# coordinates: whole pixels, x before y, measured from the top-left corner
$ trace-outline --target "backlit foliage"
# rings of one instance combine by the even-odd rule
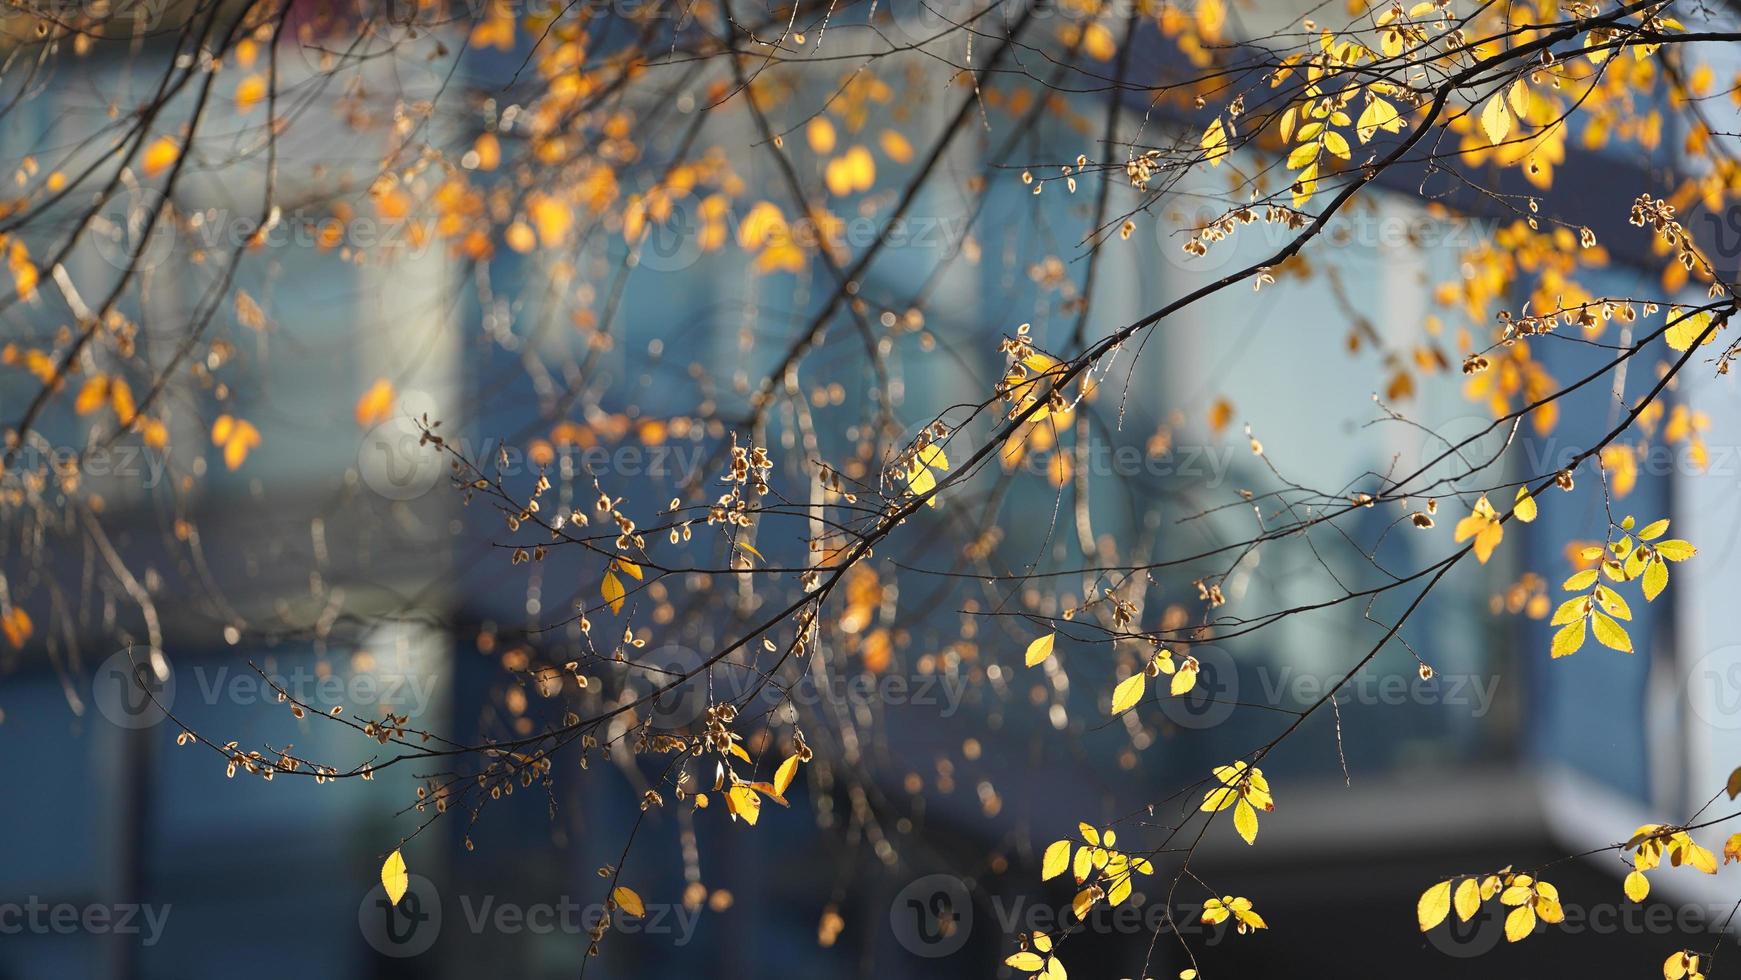
[[[1633,616],[1698,569],[1694,544],[1615,512],[1663,446],[1706,468],[1712,419],[1676,383],[1691,372],[1726,375],[1736,355],[1737,285],[1688,214],[1732,215],[1741,191],[1736,79],[1718,78],[1709,53],[1735,41],[1729,15],[1683,1],[1335,2],[1260,37],[1244,25],[1272,7],[1259,2],[976,4],[936,22],[870,3],[380,4],[197,1],[9,10],[6,105],[40,101],[59,129],[18,153],[0,214],[5,454],[0,476],[0,638],[68,678],[87,669],[77,637],[163,661],[167,628],[247,650],[290,644],[366,664],[391,628],[428,624],[492,673],[475,738],[385,704],[354,712],[281,690],[268,708],[294,739],[172,715],[177,744],[205,754],[212,778],[280,780],[275,792],[374,781],[404,809],[377,876],[392,904],[406,895],[424,829],[451,817],[464,837],[519,791],[555,821],[574,781],[617,779],[633,788],[632,828],[598,876],[608,909],[638,918],[656,901],[729,909],[712,834],[782,836],[804,822],[886,870],[917,866],[929,795],[972,791],[970,807],[1019,826],[984,865],[1030,873],[1038,833],[1039,884],[1069,877],[1069,914],[1159,902],[1172,926],[1191,892],[1205,922],[1263,942],[1265,898],[1231,895],[1197,845],[1223,821],[1255,849],[1260,821],[1286,821],[1259,763],[1278,775],[1301,725],[1330,717],[1341,759],[1339,690],[1375,662],[1433,678],[1434,632],[1477,633],[1458,609],[1423,623],[1452,571],[1552,635],[1524,655],[1549,666],[1589,645],[1649,654]],[[1166,712],[1208,691],[1208,648],[1242,661],[1295,642],[1281,623],[1343,614],[1330,689],[1241,732],[1229,761],[1159,800],[1083,801],[1073,837],[1018,808],[990,760],[1056,760],[1137,775],[1192,735]],[[1326,350],[1372,371],[1369,425],[1318,416],[1340,383],[1287,363],[1289,419],[1275,419],[1189,339],[1226,336],[1279,294],[1292,337],[1238,340],[1253,357]],[[1421,306],[1365,312],[1336,252],[1384,200],[1459,232],[1407,288]],[[1441,880],[1416,905],[1422,932],[1494,909],[1511,943],[1565,919],[1558,889],[1528,869]],[[891,750],[928,719],[884,704],[803,698],[805,684],[902,679],[960,682],[973,734]],[[1616,842],[1626,897],[1643,902],[1662,863],[1718,872],[1692,831],[1735,815],[1703,814]],[[1294,471],[1320,450],[1267,434],[1303,420],[1392,461],[1318,486]],[[1107,478],[1102,449],[1162,455],[1233,448],[1217,480]],[[1000,960],[1013,975],[1063,980],[1065,927],[1009,935]],[[428,499],[368,470],[395,425],[409,454],[443,474]],[[154,452],[166,475],[148,487],[101,479],[90,462],[117,446]],[[1577,171],[1602,153],[1667,184],[1617,187]],[[1151,976],[1157,946],[1211,975],[1189,935],[1171,928],[1129,974]],[[681,852],[682,894],[633,863],[650,846]],[[1484,420],[1474,436],[1429,424],[1439,393]],[[822,947],[851,932],[835,898],[817,896]],[[77,87],[25,77],[34,65],[108,73]],[[1664,978],[1699,977],[1713,950],[1672,952]],[[1332,297],[1343,321],[1292,313],[1304,289]],[[952,208],[960,218],[934,246],[903,237]],[[318,305],[330,293],[382,301],[378,318]],[[1523,442],[1593,432],[1545,462]],[[678,471],[585,462],[594,450],[614,460],[683,459]],[[1624,259],[1649,273],[1622,296],[1612,274]],[[485,614],[425,616],[436,595]],[[1384,437],[1400,432],[1428,448],[1406,461]]]

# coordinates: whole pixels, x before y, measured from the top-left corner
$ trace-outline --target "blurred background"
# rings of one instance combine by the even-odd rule
[[[602,471],[613,494],[657,496],[695,477],[725,431],[696,405],[740,406],[826,297],[813,272],[757,268],[755,255],[698,244],[722,218],[692,198],[659,223],[617,298],[622,236],[598,235],[557,260],[497,244],[486,263],[378,210],[367,227],[322,203],[238,275],[231,405],[259,428],[262,448],[234,472],[147,451],[87,477],[103,496],[105,538],[158,597],[165,661],[141,668],[127,598],[92,587],[89,568],[112,560],[79,527],[48,528],[47,564],[5,556],[15,595],[28,580],[43,605],[84,609],[88,635],[48,630],[0,659],[0,978],[575,977],[606,888],[596,869],[619,860],[650,773],[612,753],[472,814],[452,811],[404,847],[414,886],[396,909],[375,880],[383,848],[421,821],[407,810],[419,771],[388,771],[372,782],[230,779],[208,752],[177,746],[178,720],[211,736],[357,762],[371,754],[342,728],[288,715],[270,684],[359,717],[396,712],[467,745],[531,731],[562,712],[526,665],[565,663],[583,646],[577,629],[543,630],[584,573],[558,559],[509,574],[500,521],[467,505],[410,421],[426,412],[481,459],[503,454],[522,487],[548,462],[563,502],[589,507]],[[669,808],[640,827],[627,873],[650,913],[609,935],[591,969],[608,976],[1003,976],[1014,933],[1053,924],[1070,890],[1039,882],[1039,852],[1087,819],[1140,842],[1178,789],[1272,735],[1334,683],[1384,631],[1352,606],[1289,619],[1225,647],[1201,647],[1199,690],[1109,724],[1100,686],[1038,688],[1018,664],[1031,628],[971,614],[992,604],[978,578],[946,575],[988,511],[1000,521],[991,549],[1013,567],[1059,548],[1057,466],[1089,468],[1096,533],[1164,555],[1255,533],[1251,507],[1219,509],[1277,480],[1247,449],[1246,424],[1282,475],[1299,485],[1355,491],[1373,474],[1407,472],[1491,421],[1490,402],[1454,372],[1468,336],[1542,289],[1617,296],[1660,294],[1663,259],[1625,220],[1635,192],[1671,193],[1688,175],[1672,131],[1654,145],[1569,146],[1550,189],[1532,188],[1544,213],[1594,214],[1604,260],[1571,273],[1558,263],[1573,247],[1477,196],[1393,173],[1262,294],[1237,289],[1186,310],[1118,365],[1091,411],[1103,453],[1086,458],[1030,444],[1016,480],[976,476],[849,585],[838,673],[810,678],[805,710],[835,721],[810,773],[754,829]],[[1593,477],[1508,532],[1494,563],[1450,575],[1405,637],[1437,673],[1426,681],[1400,649],[1378,658],[1264,764],[1279,803],[1252,848],[1218,826],[1192,863],[1221,893],[1252,896],[1271,928],[1252,937],[1195,921],[1201,897],[1174,903],[1206,975],[1651,974],[1667,954],[1725,929],[1735,896],[1718,878],[1664,873],[1641,908],[1623,899],[1618,857],[1567,858],[1700,808],[1741,757],[1741,646],[1729,634],[1741,500],[1741,406],[1727,380],[1692,371],[1671,395],[1687,413],[1640,436],[1623,508],[1701,546],[1663,601],[1636,609],[1634,656],[1594,648],[1550,662],[1546,613],[1574,542],[1601,526],[1603,494]],[[908,435],[1001,376],[998,338],[1029,322],[1048,349],[1066,348],[1087,194],[1023,184],[1020,161],[1068,161],[1091,150],[1104,103],[1080,94],[1011,138],[1012,108],[953,149],[860,290],[886,309],[929,297],[894,350]],[[485,46],[470,35],[492,4],[432,31],[454,57],[360,56],[351,11],[309,3],[278,50],[296,120],[279,197],[321,201],[379,152],[349,132],[347,114],[391,111],[370,90],[501,114],[533,39]],[[1192,177],[1103,261],[1090,338],[1279,247],[1268,224],[1197,259],[1178,247],[1226,188]],[[177,187],[178,225],[150,243],[130,239],[153,192],[141,186],[105,214],[107,239],[155,263],[141,319],[177,322],[206,300],[199,241],[256,206],[260,189],[214,163]],[[140,69],[167,40],[147,32],[139,42],[58,62],[0,132],[7,162],[70,143],[154,79]],[[1494,919],[1422,936],[1412,916],[1421,889],[1450,875],[1548,864],[1569,921],[1512,947]],[[770,441],[793,453],[808,424],[821,458],[876,460],[862,351],[844,326],[807,363],[797,395],[817,417],[779,410]],[[1159,913],[1165,890],[1090,920],[1063,948],[1075,976],[1175,975],[1189,964]],[[1507,474],[1539,475],[1593,440],[1659,375],[1645,364],[1566,400],[1552,432],[1520,431],[1506,454]],[[904,94],[854,92],[863,133],[936,127],[959,93],[946,65],[914,59]],[[1358,580],[1362,561],[1299,548],[1241,567],[1234,599],[1279,607],[1311,601],[1324,562]],[[728,150],[709,179],[751,188],[725,218],[735,238],[751,199],[779,196],[777,177],[740,116],[703,125]],[[676,604],[648,657],[694,664],[734,632]],[[1391,514],[1345,530],[1396,569],[1436,560],[1447,536],[1383,534]],[[1134,104],[1122,109],[1158,143],[1198,131],[1188,108]],[[1476,318],[1471,254],[1507,251],[1512,275]],[[701,76],[639,125],[678,131],[708,98]],[[1256,38],[1309,11],[1294,2],[1236,11],[1232,28]],[[352,420],[358,393],[389,377],[401,410],[377,426]],[[1564,383],[1601,362],[1601,352],[1565,343],[1537,366]],[[1741,237],[1694,213],[1686,223],[1733,269]],[[617,302],[615,343],[597,347],[576,318]],[[673,724],[693,720],[708,694],[689,690],[658,705]],[[1139,64],[1184,58],[1163,31],[1149,29]],[[879,24],[920,32],[931,14],[898,1]],[[93,242],[68,261],[99,278],[115,257]],[[1164,601],[1188,601],[1191,576],[1155,576]],[[597,697],[628,697],[634,681],[600,671]],[[979,210],[965,190],[989,166],[1000,174]],[[770,536],[758,546],[775,564],[804,545]],[[30,379],[6,378],[0,401],[14,415]],[[45,422],[51,440],[76,443],[76,419]],[[912,155],[883,151],[877,164],[898,180]],[[187,412],[188,443],[200,445],[212,421]],[[888,202],[870,195],[855,216],[872,222]],[[174,486],[177,470],[199,470],[197,492]],[[817,85],[837,85],[839,66],[816,66]],[[870,42],[842,27],[840,50]]]

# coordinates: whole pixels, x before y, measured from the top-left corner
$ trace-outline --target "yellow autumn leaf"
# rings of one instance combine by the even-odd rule
[[[761,802],[759,795],[751,788],[745,785],[734,785],[727,790],[726,798],[728,811],[751,826],[755,826],[760,817]]]
[[[1022,951],[1008,957],[1005,962],[1008,966],[1016,970],[1027,972],[1039,971],[1046,963],[1041,956],[1031,951]]]
[[[385,377],[377,380],[358,400],[355,407],[355,416],[358,426],[366,428],[387,421],[391,416],[392,405],[395,393],[393,385]]]
[[[1481,127],[1490,144],[1497,145],[1502,143],[1511,130],[1512,122],[1511,112],[1506,104],[1503,93],[1495,93],[1482,108],[1479,119]]]
[[[1508,942],[1516,942],[1527,936],[1534,929],[1536,922],[1536,915],[1533,909],[1528,905],[1522,905],[1512,910],[1505,922],[1505,934]]]
[[[9,645],[14,649],[21,649],[33,631],[32,621],[28,614],[21,608],[14,606],[9,613],[0,616],[0,633],[3,633]]]
[[[773,783],[776,795],[784,796],[796,775],[800,761],[798,755],[794,754],[783,761],[776,771]]]
[[[645,913],[644,903],[639,895],[629,887],[619,885],[612,890],[612,898],[623,912],[634,917],[644,917]]]
[[[1694,557],[1697,553],[1697,548],[1685,540],[1675,539],[1657,542],[1652,546],[1656,553],[1666,560],[1678,562]]]
[[[1478,910],[1481,902],[1479,884],[1475,878],[1466,878],[1457,884],[1454,895],[1454,907],[1460,921],[1468,922]]]
[[[1059,840],[1050,845],[1044,853],[1042,865],[1042,880],[1048,880],[1061,874],[1068,868],[1070,862],[1071,844],[1070,840]]]
[[[1591,621],[1596,639],[1604,645],[1621,652],[1632,653],[1633,647],[1629,635],[1616,621],[1600,611],[1591,611]]]
[[[1479,562],[1485,564],[1503,537],[1503,526],[1487,498],[1484,494],[1477,502],[1471,515],[1460,520],[1455,529],[1454,541],[1460,542],[1474,537],[1473,549]]]
[[[1372,97],[1365,106],[1356,124],[1357,134],[1361,142],[1367,142],[1379,131],[1395,133],[1401,129],[1402,121],[1393,104],[1381,98]]]
[[[380,880],[391,903],[395,906],[409,888],[408,869],[400,850],[396,849],[385,860],[380,871]]]
[[[1557,631],[1553,639],[1551,649],[1551,657],[1556,658],[1570,655],[1578,651],[1586,640],[1586,622],[1581,618]]]
[[[264,78],[258,74],[250,74],[239,83],[235,95],[235,101],[238,112],[244,115],[265,99],[267,92],[267,86]]]
[[[1026,667],[1036,666],[1052,654],[1055,641],[1055,632],[1044,635],[1033,640],[1026,649],[1025,658]]]
[[[1421,931],[1425,932],[1440,924],[1448,916],[1451,907],[1452,883],[1448,880],[1436,884],[1424,891],[1417,902],[1417,920]]]
[[[1642,591],[1647,601],[1652,601],[1663,591],[1666,586],[1668,578],[1666,563],[1660,560],[1653,560],[1647,564],[1642,577]]]
[[[604,576],[601,585],[601,594],[614,614],[619,613],[626,597],[626,589],[621,581],[615,574],[607,572]]]
[[[1111,713],[1116,716],[1135,706],[1140,700],[1146,688],[1146,673],[1137,671],[1116,686],[1113,695]]]
[[[1206,129],[1200,140],[1200,146],[1211,166],[1219,166],[1222,158],[1228,154],[1228,135],[1219,115]]]
[[[879,136],[879,144],[883,151],[890,159],[899,164],[907,164],[913,159],[914,153],[913,147],[903,134],[893,130],[884,130]]]
[[[817,116],[810,121],[806,128],[806,138],[811,151],[819,155],[826,155],[832,152],[836,144],[836,131],[831,121],[826,116]]]
[[[1690,311],[1677,307],[1671,307],[1668,312],[1669,325],[1665,331],[1664,338],[1669,347],[1677,351],[1687,351],[1704,334],[1703,343],[1709,343],[1714,339],[1715,331],[1705,334],[1711,323],[1711,314],[1707,311]]]
[[[1526,487],[1519,487],[1514,501],[1513,514],[1517,519],[1525,523],[1533,522],[1536,518],[1538,513],[1536,502]]]
[[[1237,832],[1249,844],[1254,844],[1258,829],[1258,823],[1255,809],[1245,799],[1240,799],[1234,807],[1234,825]]]
[[[1170,693],[1175,696],[1186,694],[1194,688],[1199,672],[1193,661],[1187,661],[1173,674],[1170,685]]]
[[[1648,895],[1650,886],[1647,877],[1639,871],[1633,870],[1626,877],[1624,881],[1624,892],[1629,899],[1636,903],[1642,903]]]
[[[156,177],[174,164],[181,154],[181,145],[169,136],[161,136],[147,147],[142,159],[141,165],[147,177]]]

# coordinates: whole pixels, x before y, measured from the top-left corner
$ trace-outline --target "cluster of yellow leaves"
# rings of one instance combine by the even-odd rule
[[[211,439],[214,445],[221,448],[226,467],[233,471],[241,466],[250,451],[260,445],[261,437],[255,426],[246,420],[236,418],[226,413],[218,416],[211,429]]]
[[[620,613],[626,597],[626,586],[615,572],[620,571],[638,581],[643,581],[644,573],[638,564],[620,556],[612,559],[608,566],[601,583],[601,596],[609,606],[613,614]]]
[[[511,51],[514,46],[516,23],[513,5],[503,0],[492,0],[484,17],[479,18],[471,33],[470,44],[480,49],[495,48],[504,51]]]
[[[1056,446],[1058,431],[1068,429],[1077,402],[1057,388],[1044,391],[1045,382],[1062,369],[1063,362],[1034,348],[1028,335],[1030,324],[1022,324],[1015,339],[1004,341],[1004,349],[1011,359],[999,387],[999,395],[1010,405],[1005,416],[1012,419],[1033,407],[1033,412],[1009,434],[1000,450],[1000,462],[1006,470],[1013,470],[1029,456],[1048,452]],[[1054,453],[1047,464],[1048,477],[1054,486],[1065,486],[1071,474],[1069,454]],[[1081,399],[1092,399],[1095,388],[1085,376],[1080,383]]]
[[[716,793],[722,791],[728,812],[734,819],[742,819],[747,825],[754,826],[758,822],[761,810],[761,798],[765,796],[783,807],[788,805],[784,795],[797,772],[800,756],[792,755],[776,769],[774,782],[741,780],[728,764],[723,764],[715,788]],[[728,752],[747,762],[750,757],[734,737]],[[707,806],[706,794],[697,794],[696,803],[698,808]]]
[[[1668,957],[1664,964],[1663,973],[1665,980],[1705,980],[1705,976],[1700,970],[1701,956],[1690,951],[1683,950]]]
[[[1555,166],[1564,162],[1567,127],[1561,117],[1565,110],[1557,100],[1536,91],[1522,77],[1494,92],[1474,114],[1475,124],[1471,126],[1467,115],[1452,121],[1449,128],[1463,134],[1459,150],[1462,159],[1473,165],[1490,158],[1501,167],[1519,167],[1530,184],[1545,190],[1551,186]],[[1539,125],[1532,125],[1533,119],[1546,121]]]
[[[1623,881],[1623,890],[1630,901],[1642,903],[1649,893],[1650,886],[1644,873],[1660,866],[1662,859],[1666,855],[1671,866],[1689,865],[1706,874],[1715,875],[1718,869],[1716,857],[1711,851],[1699,845],[1684,831],[1656,824],[1647,824],[1638,828],[1626,844],[1627,849],[1633,851],[1633,869]]]
[[[832,159],[826,164],[824,172],[825,183],[831,194],[841,197],[870,190],[875,185],[876,167],[874,158],[866,147],[856,144],[843,154]]]
[[[1207,792],[1199,810],[1206,812],[1217,812],[1233,807],[1235,829],[1248,844],[1253,844],[1258,831],[1257,810],[1273,811],[1275,807],[1268,783],[1260,770],[1242,761],[1237,761],[1229,765],[1216,767],[1212,772],[1220,785]]]
[[[1116,832],[1110,828],[1100,831],[1082,822],[1079,826],[1080,843],[1065,839],[1054,842],[1044,852],[1042,864],[1042,880],[1049,880],[1069,870],[1080,889],[1072,899],[1072,910],[1078,919],[1085,918],[1096,902],[1103,898],[1114,908],[1126,901],[1132,893],[1134,874],[1152,875],[1154,869],[1150,861],[1115,849]]]
[[[1034,932],[1023,942],[1025,948],[1007,958],[1004,963],[1013,969],[1029,974],[1032,980],[1067,980],[1067,971],[1054,951],[1052,938],[1044,932]]]
[[[85,382],[75,400],[74,409],[79,416],[89,415],[105,405],[109,406],[122,426],[130,424],[136,413],[136,405],[130,388],[123,377],[99,374],[91,377]]]
[[[1118,715],[1136,706],[1146,692],[1148,679],[1163,674],[1170,676],[1169,693],[1175,696],[1183,695],[1194,689],[1201,665],[1194,657],[1188,656],[1176,664],[1172,651],[1163,648],[1140,670],[1121,681],[1115,686],[1111,703],[1111,714]]]
[[[1246,897],[1224,896],[1220,898],[1211,898],[1206,901],[1201,916],[1202,923],[1206,925],[1216,925],[1231,918],[1236,923],[1236,930],[1241,936],[1252,930],[1267,928],[1267,924],[1253,909],[1251,901]]]
[[[738,243],[745,251],[758,253],[752,268],[759,273],[765,274],[778,271],[799,272],[804,268],[804,256],[785,217],[776,204],[762,200],[752,207],[738,228]]]
[[[21,366],[40,381],[46,384],[54,381],[57,375],[57,365],[53,358],[46,352],[36,349],[20,349],[16,344],[8,343],[0,351],[0,363],[9,366]]]
[[[1668,580],[1667,562],[1681,562],[1695,556],[1698,550],[1688,541],[1677,539],[1660,540],[1669,527],[1669,519],[1660,519],[1638,530],[1634,539],[1635,519],[1629,515],[1618,525],[1623,537],[1603,545],[1585,545],[1575,555],[1582,562],[1601,562],[1573,573],[1561,586],[1565,591],[1590,593],[1569,598],[1558,608],[1549,624],[1560,627],[1552,640],[1551,655],[1556,658],[1578,652],[1591,632],[1603,645],[1622,652],[1633,653],[1632,639],[1618,621],[1630,621],[1633,615],[1627,602],[1619,593],[1599,580],[1604,577],[1616,584],[1639,580],[1646,601],[1653,601],[1666,587]]]
[[[0,241],[6,244],[7,263],[14,280],[14,288],[19,298],[29,300],[34,296],[40,277],[39,271],[30,258],[28,248],[21,240],[0,235]]]
[[[1457,543],[1473,538],[1473,549],[1479,563],[1486,564],[1503,537],[1504,530],[1502,520],[1490,503],[1486,495],[1482,495],[1475,504],[1471,515],[1460,520],[1455,528],[1454,539]],[[1512,516],[1525,523],[1533,522],[1537,515],[1537,507],[1534,499],[1525,487],[1519,487],[1514,499]]]
[[[1564,915],[1557,888],[1549,883],[1526,874],[1512,873],[1509,868],[1496,874],[1448,880],[1428,888],[1420,897],[1417,904],[1417,920],[1422,933],[1428,931],[1445,921],[1454,907],[1459,920],[1466,923],[1479,911],[1481,904],[1497,895],[1502,906],[1511,908],[1503,924],[1508,942],[1517,942],[1532,932],[1538,920],[1551,924],[1562,922]]]
[[[1205,67],[1212,63],[1225,37],[1227,14],[1226,0],[1199,0],[1193,4],[1166,4],[1159,7],[1158,16],[1161,33],[1173,42],[1192,64],[1198,67]]]
[[[1661,438],[1669,444],[1685,443],[1688,464],[1702,472],[1708,469],[1710,460],[1704,434],[1712,427],[1709,414],[1680,403],[1671,409],[1666,407],[1660,398],[1651,401],[1639,414],[1635,424],[1648,436],[1657,435],[1659,423]],[[1666,423],[1662,422],[1666,414]]]
[[[1317,38],[1317,51],[1310,57],[1290,56],[1270,78],[1272,88],[1280,85],[1294,71],[1302,72],[1306,81],[1298,102],[1287,107],[1279,118],[1278,134],[1283,144],[1290,146],[1285,165],[1293,174],[1290,186],[1294,208],[1303,208],[1315,194],[1320,177],[1352,159],[1352,144],[1345,130],[1351,129],[1355,140],[1364,145],[1381,132],[1398,133],[1407,123],[1396,102],[1408,104],[1407,91],[1383,79],[1371,79],[1357,70],[1362,63],[1380,61],[1382,55],[1352,37],[1323,30]],[[1380,31],[1381,45],[1401,44],[1400,34],[1395,30]],[[1390,25],[1400,9],[1393,5],[1380,18],[1380,28]],[[1350,115],[1350,108],[1358,102],[1362,107],[1357,120]],[[1338,88],[1334,82],[1348,82]]]

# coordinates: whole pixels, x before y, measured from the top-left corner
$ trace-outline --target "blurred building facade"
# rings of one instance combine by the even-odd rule
[[[249,665],[379,711],[390,706],[466,742],[510,732],[500,672],[477,638],[536,624],[563,588],[502,574],[492,531],[401,449],[405,427],[355,432],[354,394],[384,375],[479,444],[525,444],[547,393],[524,382],[528,365],[566,342],[514,326],[537,320],[548,268],[500,255],[488,281],[440,248],[411,249],[392,266],[337,262],[330,249],[277,247],[241,282],[273,321],[243,354],[264,440],[279,449],[167,506],[147,472],[116,476],[105,521],[120,550],[223,600],[164,604],[173,711],[205,729],[342,757],[356,750],[333,726],[290,722]],[[1415,933],[1410,910],[1422,887],[1454,874],[1551,861],[1693,811],[1727,777],[1740,730],[1741,649],[1725,646],[1723,593],[1741,559],[1713,546],[1707,568],[1636,619],[1637,655],[1591,650],[1550,663],[1546,622],[1493,609],[1495,591],[1528,571],[1563,577],[1562,546],[1600,521],[1601,494],[1587,479],[1530,527],[1512,529],[1493,566],[1450,576],[1407,633],[1438,674],[1426,684],[1400,649],[1375,660],[1333,715],[1316,716],[1265,765],[1280,802],[1256,849],[1213,833],[1198,858],[1232,894],[1262,896],[1270,934],[1237,940],[1204,932],[1212,956],[1242,972],[1318,975],[1401,962],[1422,978],[1496,967],[1514,973],[1577,962],[1650,970],[1683,944],[1678,928],[1620,927],[1505,946],[1486,922],[1449,941]],[[564,910],[599,901],[596,867],[612,860],[639,796],[634,776],[602,770],[491,809],[475,826],[450,817],[412,851],[419,882],[408,911],[381,909],[371,875],[383,843],[406,832],[393,780],[319,787],[227,778],[208,754],[174,746],[176,726],[121,693],[133,662],[89,636],[31,647],[2,666],[0,768],[12,778],[0,904],[158,909],[161,935],[36,931],[0,936],[0,978],[356,977],[573,976],[586,950]],[[1010,949],[1008,921],[1069,896],[1038,885],[1038,850],[1082,821],[1106,822],[1249,750],[1348,668],[1398,608],[1384,604],[1281,623],[1253,643],[1203,650],[1202,696],[1153,704],[1154,730],[1136,749],[1087,687],[1044,711],[1008,673],[1016,637],[983,636],[979,664],[940,670],[976,682],[956,704],[875,705],[880,742],[864,763],[895,797],[922,786],[893,853],[841,841],[864,828],[819,825],[803,791],[756,830],[664,822],[637,867],[668,916],[655,935],[613,936],[599,965],[608,974],[762,976],[774,968],[828,975],[990,975]],[[1379,190],[1310,256],[1313,276],[1206,301],[1159,330],[1130,382],[1123,430],[1145,447],[1139,472],[1096,471],[1093,520],[1101,533],[1170,550],[1244,527],[1244,516],[1182,522],[1270,479],[1237,430],[1212,431],[1207,406],[1224,397],[1290,480],[1335,489],[1357,474],[1406,471],[1491,418],[1444,377],[1421,383],[1408,410],[1424,426],[1370,425],[1380,349],[1348,352],[1339,334],[1361,320],[1384,350],[1410,351],[1438,309],[1433,287],[1461,276],[1462,252],[1515,217],[1455,196],[1466,217],[1428,214],[1405,178]],[[903,422],[917,427],[1000,375],[996,337],[1027,321],[1051,350],[1069,339],[1043,260],[1074,255],[1091,194],[1041,193],[1008,179],[972,227],[949,190],[931,191],[914,211],[934,232],[879,259],[863,291],[893,300],[933,273],[971,232],[980,261],[948,263],[927,314],[936,335],[978,341],[904,364]],[[711,362],[720,388],[759,376],[821,298],[822,281],[750,274],[742,254],[685,255],[664,269],[651,262],[628,281],[619,347],[590,366],[604,411],[677,414],[690,361]],[[1122,324],[1277,246],[1260,228],[1197,261],[1178,249],[1202,209],[1187,186],[1177,208],[1107,254],[1094,323]],[[1711,416],[1712,468],[1646,467],[1624,505],[1645,519],[1671,515],[1695,543],[1732,537],[1735,471],[1717,467],[1741,440],[1722,380],[1689,377],[1682,393]],[[8,162],[95,110],[136,68],[89,60],[4,137]],[[1572,150],[1541,210],[1616,188],[1661,187],[1663,159]],[[1592,292],[1630,296],[1657,283],[1659,260],[1625,228],[1625,202],[1615,202]],[[1511,466],[1588,444],[1610,425],[1613,391],[1580,392],[1551,436],[1524,434]],[[1152,941],[1149,929],[1110,927],[1070,958],[1078,975],[1124,975]],[[899,575],[897,608],[933,609],[909,628],[954,631],[960,598],[924,575]],[[1282,607],[1311,599],[1314,564],[1246,570],[1247,601]],[[1622,866],[1612,857],[1564,866],[1562,891],[1619,907]],[[194,180],[178,210],[246,214],[261,188]],[[327,607],[418,614],[361,636],[306,628]],[[1095,138],[1058,120],[1033,132],[1020,157],[1071,159]],[[1386,537],[1383,563],[1411,569],[1437,557],[1445,535]],[[1685,876],[1665,876],[1651,901],[1706,910],[1721,899]],[[468,54],[468,81],[484,91],[523,59],[525,50]],[[1011,487],[1007,513],[1051,513],[1057,492],[1041,474]],[[702,851],[710,909],[685,918],[683,849]],[[1018,556],[1046,547],[1047,523],[1015,521],[999,546]],[[198,309],[207,279],[191,266],[185,292],[157,298],[170,317]],[[973,138],[947,164],[963,178],[988,162],[992,140]],[[338,130],[290,150],[333,161],[346,145]],[[776,200],[779,187],[744,145],[739,170]],[[947,508],[915,518],[914,539],[954,528]],[[177,520],[191,521],[214,552],[171,544]],[[816,941],[824,907],[846,926],[832,949]],[[621,249],[603,244],[580,265],[609,273]],[[120,242],[148,194],[109,215]],[[823,454],[845,456],[858,435],[824,432]],[[1183,967],[1165,936],[1151,974]],[[590,498],[585,473],[565,472],[565,493]],[[574,636],[553,636],[538,652],[554,662]],[[1568,378],[1589,362],[1571,355],[1547,369]],[[1632,398],[1656,377],[1639,367],[1622,394]],[[87,554],[55,561],[72,578]],[[229,641],[231,620],[258,626]],[[78,256],[98,276],[107,258]]]

